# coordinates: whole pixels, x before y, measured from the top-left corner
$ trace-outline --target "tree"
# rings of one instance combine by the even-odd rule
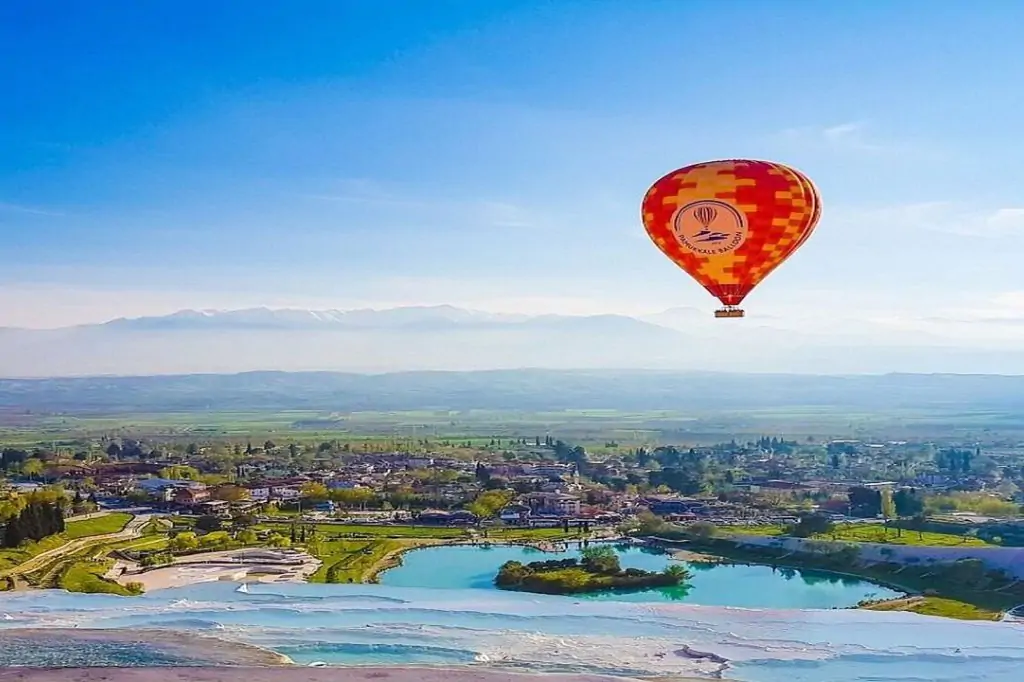
[[[818,535],[831,534],[834,529],[834,525],[826,515],[820,514],[809,514],[801,517],[800,521],[792,527],[791,534],[796,537],[806,538]]]
[[[903,489],[896,491],[893,495],[893,501],[895,509],[895,513],[897,517],[910,517],[920,513],[924,510],[924,500],[918,495],[915,489]]]
[[[927,516],[922,512],[915,514],[911,520],[911,529],[916,530],[919,534],[919,540],[923,541],[923,532],[927,523]]]
[[[183,532],[170,539],[168,547],[171,551],[180,553],[190,551],[198,548],[199,543],[196,534],[191,532]]]
[[[196,520],[195,527],[197,530],[205,532],[213,532],[221,529],[222,525],[222,520],[218,517],[210,515],[205,515],[200,517]]]
[[[329,491],[325,485],[314,481],[304,483],[301,489],[301,496],[314,503],[325,502],[329,497]]]
[[[22,468],[22,474],[32,479],[36,479],[42,472],[44,467],[43,462],[35,458],[30,458],[23,463]]]
[[[173,465],[160,470],[159,474],[161,478],[176,480],[190,480],[194,481],[199,479],[200,475],[199,471],[193,467],[181,465]]]
[[[881,491],[881,511],[884,521],[884,527],[887,531],[890,522],[896,515],[896,511],[892,493],[888,488]]]
[[[232,502],[237,502],[249,499],[249,491],[237,485],[222,485],[215,489],[212,495],[214,499]]]
[[[615,574],[621,571],[620,561],[615,551],[610,547],[606,545],[599,545],[585,548],[580,552],[581,558],[581,564],[588,570],[599,573]]]
[[[509,491],[501,490],[489,490],[479,494],[474,501],[466,505],[466,509],[481,519],[489,518],[496,515],[501,509],[509,504],[513,498],[513,494]]]
[[[712,523],[704,521],[698,521],[688,526],[686,530],[687,534],[694,539],[704,541],[710,540],[716,536],[717,532],[717,527]]]
[[[347,509],[356,508],[370,500],[374,494],[370,490],[363,488],[337,488],[329,491],[329,496],[331,500],[340,506]]]
[[[860,486],[856,486],[849,489],[848,494],[851,515],[868,518],[874,518],[882,514],[881,501],[881,493],[877,490],[872,489]]]
[[[291,542],[288,538],[276,533],[273,533],[268,537],[267,544],[272,547],[285,548],[291,546]]]
[[[638,527],[638,532],[643,535],[656,535],[664,530],[668,525],[664,520],[648,510],[643,510],[637,515]]]

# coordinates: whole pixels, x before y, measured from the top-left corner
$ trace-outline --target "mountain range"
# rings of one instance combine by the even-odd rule
[[[867,322],[838,329],[784,328],[770,319],[715,320],[708,312],[680,307],[649,316],[599,315],[586,316],[496,314],[445,306],[368,310],[312,310],[259,308],[225,311],[185,310],[162,316],[117,319],[104,323],[44,330],[0,328],[0,377],[30,377],[227,373],[257,371],[342,371],[346,372],[461,371],[528,368],[559,369],[630,369],[829,374],[883,373],[887,372],[1024,373],[1024,352],[1013,349],[983,352],[917,333],[875,335]]]

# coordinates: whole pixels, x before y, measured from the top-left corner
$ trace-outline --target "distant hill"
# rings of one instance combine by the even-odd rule
[[[896,409],[1011,412],[1024,410],[1024,376],[917,375],[845,376],[768,375],[640,371],[502,370],[470,372],[413,372],[384,374],[259,372],[219,375],[0,380],[0,411],[64,412],[68,413],[279,410],[301,409],[331,411],[390,410],[463,410],[478,409],[534,411],[575,409],[654,410],[685,410],[697,413],[749,410],[777,411],[805,406],[875,413]]]
[[[164,316],[114,320],[106,323],[48,330],[0,329],[0,376],[25,377],[231,373],[254,371],[337,371],[341,372],[468,371],[531,367],[546,369],[633,369],[816,374],[849,374],[897,372],[1024,373],[1024,350],[963,348],[921,333],[878,329],[863,321],[841,327],[788,329],[778,320],[753,316],[742,320],[715,320],[709,311],[677,308],[640,318],[618,315],[517,315],[493,314],[445,306],[365,310],[274,310],[263,308],[227,311],[182,311]]]

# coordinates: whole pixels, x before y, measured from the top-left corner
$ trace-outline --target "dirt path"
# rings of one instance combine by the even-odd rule
[[[20,577],[45,566],[52,561],[87,548],[91,545],[112,541],[132,539],[140,536],[142,528],[150,521],[151,515],[134,516],[120,532],[86,537],[72,540],[59,547],[45,551],[16,566],[0,571],[0,578],[11,576],[15,577],[16,585],[20,583]]]

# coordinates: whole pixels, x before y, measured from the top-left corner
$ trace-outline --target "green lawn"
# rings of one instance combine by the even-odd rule
[[[901,545],[924,546],[987,546],[986,542],[977,538],[944,533],[922,532],[904,530],[900,531],[895,528],[886,529],[882,524],[838,524],[835,535],[838,540],[853,542],[878,542]],[[832,539],[832,535],[820,535],[816,539]]]
[[[0,550],[0,571],[12,568],[21,564],[39,554],[61,546],[67,542],[67,538],[61,534],[46,537],[37,542],[29,542],[24,544],[16,549],[6,549]]]
[[[466,537],[466,532],[458,528],[429,527],[425,526],[389,526],[350,524],[314,524],[317,535],[323,537],[372,537],[383,538],[426,538],[453,539]],[[290,536],[291,524],[283,522],[272,522],[266,524],[262,524],[258,527],[272,529],[286,536]]]
[[[102,575],[111,567],[114,561],[73,561],[62,572],[58,581],[58,586],[71,592],[92,593],[103,593],[127,596],[134,594],[131,590],[115,582],[103,579]]]
[[[884,611],[907,611],[925,615],[938,616],[963,620],[998,620],[1001,612],[991,610],[953,599],[931,596],[919,598],[884,602],[863,607],[869,610]]]
[[[780,526],[762,525],[764,526],[724,526],[720,528],[723,534],[738,534],[756,536],[778,536],[784,534],[784,528]]]
[[[988,544],[981,539],[953,534],[899,530],[895,528],[886,529],[883,524],[836,524],[834,533],[818,535],[813,539],[853,542],[887,543],[897,545],[926,546],[984,546]],[[754,526],[750,527],[735,527],[721,528],[725,534],[767,536],[781,536],[785,530],[780,526]]]
[[[361,583],[364,574],[387,554],[406,545],[400,540],[382,538],[370,540],[340,540],[320,541],[321,550],[318,556],[323,562],[322,566],[311,578],[311,582],[348,583]]]
[[[408,526],[400,525],[392,526],[353,524],[314,524],[317,535],[324,537],[410,538],[449,539],[467,538],[471,536],[470,529],[427,526]],[[567,536],[560,528],[527,528],[501,527],[500,528],[472,529],[478,537],[483,537],[485,533],[489,539],[500,540],[555,539],[576,537],[577,533],[573,528]],[[291,531],[291,524],[284,522],[271,522],[259,526],[289,536]]]
[[[71,521],[67,523],[64,535],[69,539],[75,539],[97,535],[101,535],[120,532],[134,516],[127,513],[116,512],[90,519],[78,521]]]

